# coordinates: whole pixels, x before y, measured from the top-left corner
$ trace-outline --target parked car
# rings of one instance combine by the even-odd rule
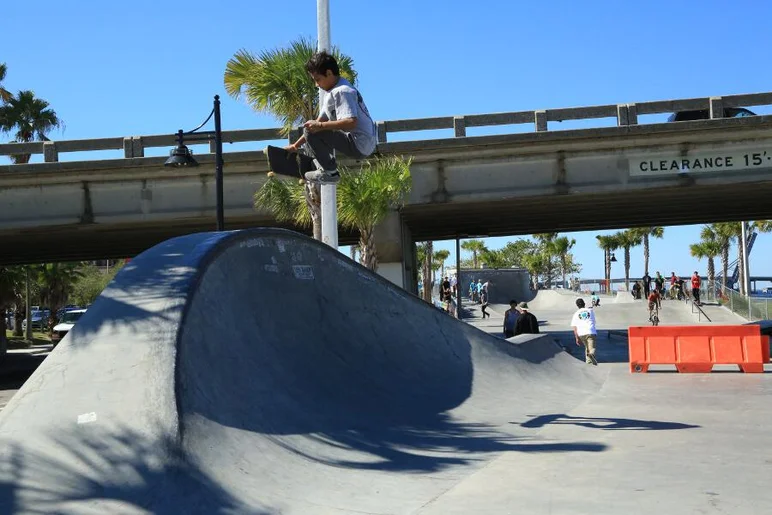
[[[667,122],[690,121],[706,119],[710,119],[710,111],[706,109],[704,110],[698,110],[682,111],[671,114],[668,118]],[[756,116],[756,114],[749,110],[744,108],[724,107],[723,118],[736,118],[752,116]]]
[[[49,310],[34,310],[30,312],[31,326],[32,330],[42,331],[45,327],[48,321],[49,314]],[[22,322],[22,330],[26,332],[27,322],[26,317]]]
[[[76,310],[69,310],[63,313],[61,320],[53,329],[51,340],[55,347],[67,334],[74,326],[77,321],[86,313],[87,309],[78,309]]]

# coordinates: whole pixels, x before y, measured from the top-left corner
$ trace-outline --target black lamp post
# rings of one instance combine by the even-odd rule
[[[170,152],[170,156],[163,166],[184,167],[194,167],[199,165],[184,142],[186,138],[189,141],[208,141],[214,139],[215,145],[215,167],[216,201],[217,231],[224,231],[223,180],[222,139],[221,128],[220,105],[219,95],[215,95],[213,109],[205,121],[195,129],[185,132],[181,128],[177,133],[177,147]],[[205,131],[197,133],[214,115],[214,131]]]

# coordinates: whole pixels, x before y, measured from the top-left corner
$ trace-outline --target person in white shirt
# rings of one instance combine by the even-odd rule
[[[578,309],[573,315],[571,322],[577,345],[583,345],[585,349],[585,360],[587,364],[597,365],[597,361],[595,357],[597,332],[594,312],[591,308],[586,308],[584,300],[580,298],[576,300],[576,305]]]

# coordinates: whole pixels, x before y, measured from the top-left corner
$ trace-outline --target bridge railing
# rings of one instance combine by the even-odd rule
[[[433,130],[452,129],[456,138],[466,137],[468,128],[507,125],[533,124],[533,130],[537,132],[547,131],[549,122],[611,118],[616,118],[618,126],[637,125],[639,115],[659,114],[688,110],[709,110],[711,118],[721,118],[725,107],[738,107],[772,105],[772,92],[706,97],[623,104],[613,104],[540,110],[380,121],[376,123],[378,144],[388,143],[388,134],[393,133]],[[60,153],[114,150],[123,150],[125,158],[144,157],[144,149],[176,146],[176,135],[171,133],[162,135],[130,136],[72,140],[0,144],[0,155],[8,156],[24,154],[43,155],[44,162],[58,162]],[[223,141],[227,143],[274,141],[284,138],[280,128],[229,130],[223,131]],[[214,154],[214,142],[209,142],[209,152]],[[290,139],[297,137],[297,130],[290,133]]]

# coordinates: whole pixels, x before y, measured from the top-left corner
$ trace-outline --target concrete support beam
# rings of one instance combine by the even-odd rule
[[[544,110],[534,111],[535,124],[535,128],[537,132],[542,132],[548,130],[547,119],[547,112]]]
[[[375,229],[374,239],[379,259],[378,274],[399,286],[405,288],[405,251],[403,243],[403,225],[400,214],[393,210]]]
[[[453,121],[454,125],[454,129],[455,137],[466,137],[466,124],[464,116],[456,116]]]
[[[638,125],[638,118],[637,114],[638,114],[637,104],[633,103],[631,104],[627,104],[628,118],[628,125]]]
[[[133,157],[133,137],[125,137],[123,140],[124,158],[128,159]]]
[[[44,162],[58,162],[58,152],[56,146],[56,142],[51,141],[47,141],[43,143],[43,148]]]
[[[143,142],[141,136],[136,136],[132,138],[132,147],[133,157],[144,157],[144,147]]]
[[[709,101],[710,111],[710,119],[719,118],[723,118],[723,102],[722,97],[710,97]]]
[[[377,131],[377,143],[387,143],[387,133],[386,126],[385,122],[381,121],[376,123]]]
[[[617,120],[618,126],[625,126],[629,125],[629,111],[628,106],[624,104],[619,104],[621,105],[617,105]]]

